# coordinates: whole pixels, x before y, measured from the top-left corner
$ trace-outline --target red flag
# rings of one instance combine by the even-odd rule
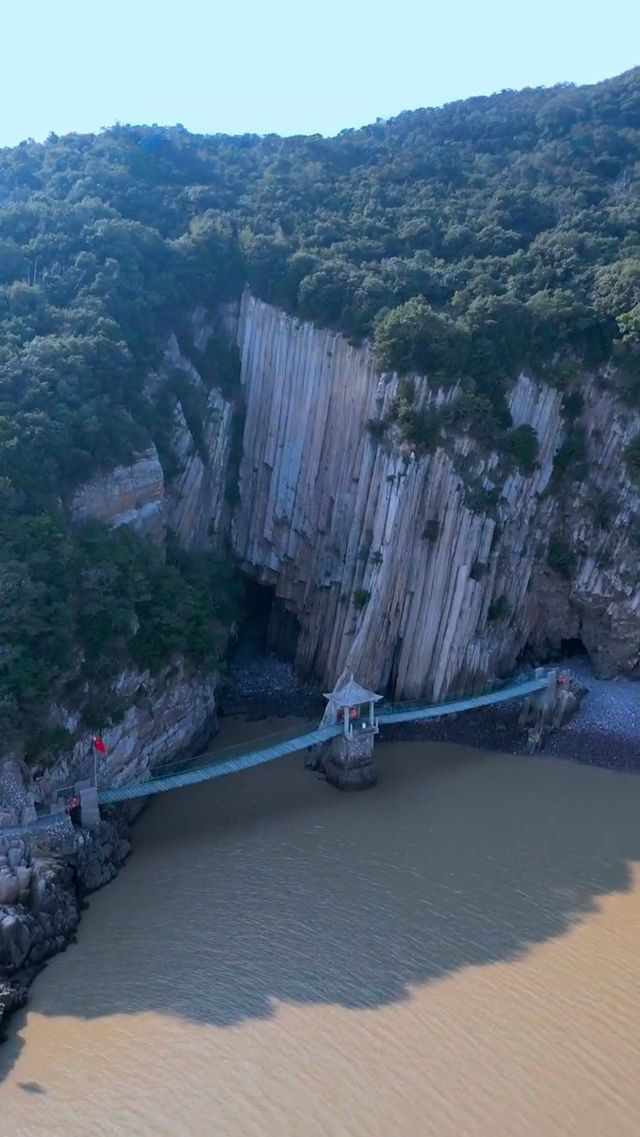
[[[94,738],[93,743],[94,747],[102,754],[106,755],[107,751],[106,745],[104,743],[100,738]]]

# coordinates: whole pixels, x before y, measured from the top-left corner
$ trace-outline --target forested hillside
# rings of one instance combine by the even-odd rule
[[[129,533],[71,529],[64,506],[74,487],[97,471],[128,460],[154,440],[162,453],[168,405],[145,397],[144,387],[171,330],[188,342],[188,315],[197,304],[214,305],[237,296],[246,282],[263,299],[355,338],[372,338],[380,368],[427,375],[436,383],[465,380],[468,415],[497,430],[509,423],[503,392],[523,365],[565,385],[570,408],[581,367],[597,368],[630,402],[640,400],[640,69],[595,87],[509,92],[403,115],[332,139],[193,136],[182,128],[116,126],[97,135],[55,137],[0,151],[0,711],[9,727],[38,722],[36,710],[83,658],[88,674],[115,672],[127,659],[157,667],[176,650],[191,652],[200,666],[216,661],[234,608],[233,589],[221,568],[169,546],[165,556]],[[217,339],[210,353],[196,362],[207,382],[228,388],[231,361]],[[405,406],[406,432],[420,430]]]

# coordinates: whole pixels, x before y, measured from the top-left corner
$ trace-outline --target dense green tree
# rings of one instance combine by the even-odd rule
[[[640,303],[618,316],[618,323],[623,342],[636,348],[640,348]]]
[[[396,408],[397,420],[417,448],[429,450],[449,427],[500,439],[504,458],[527,470],[536,465],[537,441],[530,431],[512,429],[506,401],[510,381],[523,366],[566,384],[565,411],[572,424],[555,464],[554,485],[578,473],[585,458],[576,381],[582,365],[617,364],[600,372],[627,398],[640,402],[640,69],[595,86],[511,91],[408,113],[330,138],[192,136],[182,127],[117,125],[96,135],[71,134],[0,150],[0,709],[10,727],[37,720],[37,710],[82,660],[91,673],[105,675],[128,660],[155,667],[176,651],[188,651],[201,667],[218,658],[231,615],[233,588],[220,565],[146,547],[131,534],[72,530],[64,507],[78,482],[133,457],[155,439],[168,476],[176,472],[170,446],[171,414],[178,398],[201,447],[202,400],[178,373],[150,400],[145,388],[172,330],[206,382],[231,398],[238,387],[238,359],[220,333],[201,352],[189,332],[192,311],[237,298],[245,282],[262,298],[356,340],[372,339],[379,366],[461,387],[446,415],[418,409],[404,389]],[[637,467],[635,442],[627,455],[630,469]]]
[[[439,314],[423,298],[415,298],[391,310],[378,321],[375,331],[375,351],[377,365],[384,370],[396,370],[402,373],[412,372],[429,376],[437,379],[455,377],[465,370],[468,358],[469,343],[466,329],[447,315]]]

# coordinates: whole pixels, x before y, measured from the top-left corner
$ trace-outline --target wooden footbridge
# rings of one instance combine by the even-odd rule
[[[98,789],[97,800],[100,806],[152,796],[240,772],[297,752],[314,748],[345,737],[357,741],[369,734],[371,744],[380,727],[441,717],[514,700],[524,699],[555,688],[555,672],[539,669],[533,674],[498,685],[482,693],[438,704],[422,701],[406,703],[378,703],[375,716],[373,706],[379,697],[371,694],[369,718],[359,720],[355,733],[346,711],[353,703],[336,701],[339,685],[329,698],[330,704],[335,703],[333,715],[327,713],[319,729],[301,733],[297,730],[273,734],[233,748],[208,752],[176,767],[164,767],[146,780]],[[360,703],[370,696],[361,687]]]

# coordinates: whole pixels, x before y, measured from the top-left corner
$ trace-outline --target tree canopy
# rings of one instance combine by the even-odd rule
[[[170,331],[183,332],[195,304],[215,305],[238,296],[246,283],[264,299],[357,340],[372,339],[380,368],[425,375],[437,385],[465,379],[467,427],[480,407],[503,424],[505,388],[521,366],[528,366],[562,383],[584,363],[594,368],[614,358],[626,398],[640,397],[640,68],[597,86],[508,91],[403,115],[334,137],[202,136],[174,127],[116,125],[95,135],[69,134],[0,151],[0,494],[2,498],[0,704],[13,723],[23,724],[81,650],[91,660],[97,641],[138,659],[142,643],[155,662],[195,641],[200,662],[217,636],[195,635],[189,599],[207,588],[175,552],[160,560],[123,534],[81,535],[70,528],[64,504],[78,482],[137,454],[153,438],[163,454],[171,399],[149,400],[144,386]],[[228,394],[232,367],[220,341],[206,358],[194,359]],[[513,444],[524,465],[535,461],[533,441],[522,433]],[[407,404],[405,417],[428,439],[433,433]],[[99,541],[100,580],[85,562]],[[110,596],[110,617],[95,612],[100,596]],[[221,586],[219,609],[228,612],[227,593]],[[211,602],[212,630],[220,615]]]

